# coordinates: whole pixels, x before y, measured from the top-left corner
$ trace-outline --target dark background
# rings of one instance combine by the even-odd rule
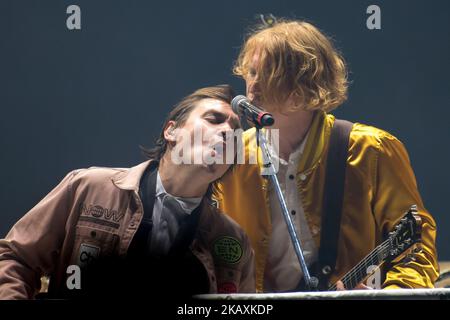
[[[450,153],[449,149],[450,81],[450,1],[432,1],[324,1],[169,1],[53,0],[39,1],[1,0],[0,5],[0,167],[0,237],[4,236],[14,223],[56,185],[68,171],[79,167],[100,166],[129,167],[143,160],[138,146],[152,144],[170,107],[181,98],[199,87],[222,83],[231,83],[239,93],[244,93],[243,81],[231,75],[231,69],[242,42],[244,31],[253,24],[257,13],[272,13],[277,16],[307,19],[333,37],[348,62],[352,84],[347,102],[335,112],[338,117],[373,125],[387,130],[402,140],[408,149],[426,207],[432,212],[438,223],[438,247],[440,260],[450,260],[450,218],[447,210]],[[367,30],[366,25],[366,8],[373,3],[381,7],[382,30]],[[69,31],[66,26],[66,7],[74,3],[81,7],[81,30]]]

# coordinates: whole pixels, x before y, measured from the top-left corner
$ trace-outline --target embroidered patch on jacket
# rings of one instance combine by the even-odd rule
[[[124,213],[117,210],[105,208],[99,205],[88,205],[83,202],[80,206],[80,214],[81,212],[80,220],[85,221],[96,223],[107,226],[115,228],[119,228],[120,226],[119,222],[121,221],[124,216]]]
[[[82,268],[86,267],[96,259],[98,258],[100,252],[100,248],[89,244],[82,243],[80,246],[77,264]]]
[[[224,294],[233,293],[237,293],[237,287],[234,283],[230,282],[225,282],[218,285],[218,293],[226,293]]]
[[[223,236],[214,241],[213,248],[214,255],[223,261],[230,264],[234,264],[240,261],[242,257],[243,253],[242,247],[239,241],[232,237],[227,236]]]

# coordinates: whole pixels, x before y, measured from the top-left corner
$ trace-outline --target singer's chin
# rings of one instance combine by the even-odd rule
[[[229,167],[229,165],[223,164],[219,164],[215,163],[213,164],[209,164],[204,166],[204,174],[208,176],[208,181],[209,179],[211,183],[212,182],[218,179],[226,172]]]
[[[208,165],[204,165],[204,167],[209,174],[214,174],[215,170],[216,172],[215,164],[206,164]]]

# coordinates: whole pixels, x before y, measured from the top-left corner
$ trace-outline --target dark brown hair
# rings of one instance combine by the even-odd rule
[[[217,85],[214,86],[202,88],[185,97],[177,104],[174,107],[166,119],[162,127],[161,133],[155,142],[155,147],[148,149],[141,146],[141,150],[147,158],[160,161],[167,149],[168,144],[164,137],[164,129],[169,121],[175,121],[175,128],[182,126],[188,118],[191,112],[202,99],[214,99],[223,101],[230,104],[235,94],[231,86],[227,85]]]

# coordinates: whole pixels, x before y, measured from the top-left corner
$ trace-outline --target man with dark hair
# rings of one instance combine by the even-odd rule
[[[230,105],[232,89],[224,85],[200,89],[183,99],[169,114],[155,148],[147,151],[150,160],[129,169],[93,168],[76,170],[68,174],[57,187],[15,224],[4,240],[0,240],[0,299],[24,299],[36,297],[41,276],[50,276],[49,296],[54,297],[84,297],[105,294],[132,296],[143,291],[151,295],[187,296],[197,293],[232,292],[255,292],[253,253],[246,235],[236,223],[216,209],[210,197],[210,185],[227,171],[230,165],[218,162],[204,163],[205,155],[218,156],[218,146],[225,147],[229,142],[226,135],[240,124]],[[193,143],[193,137],[198,131],[208,138]],[[182,163],[174,150],[181,145],[187,148],[182,148]],[[78,270],[81,284],[74,277]]]
[[[295,228],[302,244],[307,265],[316,269],[323,289],[336,282],[338,288],[354,288],[360,283],[345,284],[338,281],[377,246],[382,243],[412,205],[417,205],[418,216],[422,219],[421,249],[411,255],[409,259],[400,259],[389,265],[381,273],[381,288],[415,288],[432,287],[438,275],[437,253],[435,245],[436,223],[422,202],[405,147],[398,139],[383,130],[363,124],[340,121],[328,113],[342,104],[347,98],[347,69],[343,58],[334,47],[331,40],[312,24],[302,21],[277,21],[270,19],[271,23],[251,33],[242,47],[234,69],[235,74],[245,79],[248,99],[254,104],[273,114],[275,121],[273,128],[279,130],[279,144],[272,156],[279,161],[278,178]],[[275,190],[261,174],[262,160],[256,165],[238,165],[221,179],[216,197],[220,208],[241,225],[249,236],[255,251],[257,291],[273,292],[298,290],[303,274],[289,236]],[[254,127],[244,133],[245,152],[252,154],[256,148]],[[343,154],[341,163],[335,160],[338,154]],[[365,274],[366,268],[357,271]],[[359,288],[367,288],[363,283]],[[268,141],[270,132],[266,131]]]

